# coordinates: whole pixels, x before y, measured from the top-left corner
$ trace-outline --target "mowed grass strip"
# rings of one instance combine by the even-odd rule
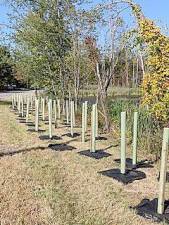
[[[18,153],[11,156],[5,155],[0,158],[0,222],[5,225],[9,224],[14,225],[26,224],[76,225],[131,225],[135,224],[141,225],[154,224],[138,216],[128,207],[131,205],[138,204],[143,197],[153,197],[157,187],[154,182],[156,178],[151,169],[148,169],[148,178],[144,181],[138,181],[127,186],[124,186],[113,180],[96,173],[102,170],[112,168],[117,166],[112,160],[118,156],[118,152],[116,148],[110,150],[112,157],[100,160],[96,160],[76,154],[79,150],[80,142],[77,141],[70,144],[78,149],[74,151],[55,152],[48,148],[41,150],[40,148],[32,151]],[[37,135],[26,132],[25,126],[16,122],[16,117],[9,110],[8,106],[0,105],[0,119],[1,129],[4,133],[1,142],[4,146],[13,146],[28,145],[32,142],[38,146],[42,144]],[[57,134],[67,132],[63,129],[57,130]],[[14,138],[10,138],[12,135]]]

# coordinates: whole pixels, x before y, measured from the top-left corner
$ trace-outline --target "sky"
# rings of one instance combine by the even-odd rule
[[[136,0],[137,3],[141,5],[142,8],[145,15],[151,19],[155,20],[160,24],[167,25],[169,28],[169,0]]]
[[[136,0],[134,1],[140,4],[145,15],[150,18],[154,20],[161,26],[165,27],[165,26],[169,27],[169,0]],[[10,9],[6,3],[9,1],[7,0],[0,0],[0,28],[1,30],[9,32],[9,31],[4,24],[9,24],[8,15],[6,14],[10,13]],[[126,15],[126,23],[130,23],[131,18],[130,18],[129,14],[127,17]],[[97,4],[98,3],[102,1],[100,0],[93,0],[93,4]]]

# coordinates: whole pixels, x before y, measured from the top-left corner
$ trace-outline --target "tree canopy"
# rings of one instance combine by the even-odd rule
[[[11,85],[16,83],[15,75],[15,71],[14,67],[10,53],[9,49],[5,46],[0,46],[0,90],[6,89],[5,88],[9,85]]]
[[[141,85],[143,92],[143,104],[149,106],[150,112],[154,114],[158,120],[163,122],[169,119],[168,109],[169,95],[168,89],[169,85],[168,78],[168,64],[169,38],[161,33],[160,29],[156,27],[154,22],[145,17],[140,7],[131,0],[109,1],[105,1],[98,5],[89,7],[90,2],[86,0],[38,0],[34,1],[28,0],[16,0],[10,2],[13,9],[13,14],[11,18],[11,24],[13,31],[11,38],[13,45],[12,53],[15,60],[15,66],[17,73],[21,79],[31,86],[43,88],[47,89],[55,95],[59,95],[64,98],[71,94],[77,103],[79,93],[91,84],[97,86],[97,97],[100,103],[105,119],[106,129],[109,130],[107,97],[109,88],[113,86],[138,87]],[[137,19],[137,25],[134,27],[128,27],[124,20],[122,13],[129,5]]]

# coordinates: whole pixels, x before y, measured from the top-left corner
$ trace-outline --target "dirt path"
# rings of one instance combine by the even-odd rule
[[[126,186],[123,185],[110,178],[101,175],[97,172],[118,167],[114,160],[119,157],[119,151],[118,147],[112,147],[112,140],[106,140],[98,141],[97,148],[102,149],[107,148],[106,152],[111,156],[98,160],[78,154],[80,151],[89,149],[89,141],[83,145],[79,136],[73,139],[64,135],[69,132],[69,128],[61,124],[55,131],[55,135],[60,138],[55,141],[40,140],[39,136],[47,134],[47,125],[41,124],[41,128],[46,130],[46,133],[35,133],[27,132],[27,126],[18,122],[17,116],[9,110],[8,106],[0,105],[0,131],[1,134],[0,143],[0,220],[2,225],[31,225],[35,224],[40,225],[139,225],[151,225],[152,223],[136,215],[129,207],[137,204],[144,198],[152,198],[157,197],[157,192],[158,188],[157,179],[158,170],[155,168],[141,169],[146,173],[147,177],[144,181],[137,181]],[[80,129],[76,127],[76,132],[79,133]],[[52,143],[53,147],[48,146]]]

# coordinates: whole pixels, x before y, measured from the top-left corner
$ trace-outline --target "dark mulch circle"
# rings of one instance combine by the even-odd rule
[[[22,119],[17,121],[20,123],[26,123],[26,119]]]
[[[66,126],[67,122],[67,119],[63,119],[62,123],[60,123],[64,125],[65,124]],[[67,124],[70,124],[70,120],[69,123]]]
[[[46,132],[46,130],[42,129],[37,130],[39,131],[34,131],[36,130],[32,128],[28,128],[27,131],[33,133],[37,133],[37,132],[41,133],[42,132]]]
[[[99,150],[95,152],[90,152],[90,150],[86,150],[84,151],[78,152],[79,154],[85,156],[90,157],[96,159],[100,159],[105,158],[110,156],[112,155],[108,153],[103,151],[104,150]]]
[[[126,185],[126,184],[134,182],[136,180],[140,180],[146,178],[146,174],[144,172],[135,170],[126,170],[126,173],[124,174],[121,173],[120,169],[112,169],[108,170],[99,172],[101,174],[105,176],[111,177],[112,178]]]
[[[43,121],[45,125],[49,125],[49,121]],[[55,124],[54,120],[53,122],[52,120],[52,124]]]
[[[49,144],[49,146],[48,147],[53,150],[56,151],[71,151],[77,149],[75,147],[65,144]]]
[[[164,213],[162,215],[157,213],[158,199],[156,198],[152,200],[147,199],[143,199],[138,205],[134,207],[130,207],[130,208],[135,210],[137,214],[147,219],[150,219],[154,221],[155,222],[165,222],[169,223],[169,200],[165,201],[164,204]]]
[[[65,136],[72,138],[79,137],[81,135],[78,133],[74,133],[72,137],[71,133],[68,133],[66,134],[61,135],[64,137]]]
[[[19,117],[15,120],[20,121],[25,121],[25,118],[23,117]]]
[[[145,168],[153,168],[153,162],[148,160],[143,160],[136,163],[138,164],[134,165],[132,163],[132,159],[130,158],[126,158],[126,167],[129,169]],[[122,162],[121,161],[120,159],[115,159],[114,161],[118,163]]]
[[[27,122],[26,125],[29,127],[35,126],[35,123],[31,122]]]
[[[103,140],[107,140],[107,138],[102,136],[98,136],[97,138],[96,136],[96,140],[100,141]]]
[[[54,135],[56,136],[52,136],[52,138],[49,137],[49,135],[43,135],[39,136],[40,140],[61,140],[62,138],[58,136]]]
[[[60,124],[68,127],[70,127],[70,123],[64,122]]]

